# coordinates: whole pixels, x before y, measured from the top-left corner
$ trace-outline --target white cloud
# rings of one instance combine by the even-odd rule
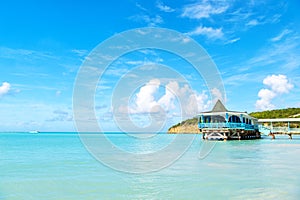
[[[256,108],[259,110],[267,110],[274,109],[275,107],[271,102],[276,96],[289,93],[292,88],[295,87],[291,84],[287,78],[287,76],[279,74],[280,75],[270,75],[266,77],[263,81],[263,84],[269,87],[271,89],[261,89],[258,93],[258,97],[261,98],[256,101]]]
[[[191,39],[187,37],[183,38],[182,41],[183,43],[187,43],[191,41]]]
[[[280,14],[276,14],[272,16],[271,16],[266,13],[266,15],[257,16],[256,14],[256,19],[248,19],[251,20],[246,23],[246,27],[252,27],[260,25],[271,24],[278,23],[280,20],[281,16]]]
[[[291,33],[291,31],[287,29],[284,29],[280,34],[275,37],[271,38],[271,41],[274,42],[280,41],[283,37],[290,33]]]
[[[226,1],[196,0],[182,7],[181,17],[186,18],[193,19],[198,22],[214,28],[222,26],[222,31],[224,34],[222,41],[228,44],[235,42],[234,40],[227,42],[230,39],[239,37],[239,33],[244,32],[259,25],[271,24],[278,23],[286,8],[286,3],[271,4],[267,4],[262,1],[255,1],[255,3],[247,2],[241,7],[239,1]]]
[[[3,82],[1,86],[0,87],[0,97],[3,96],[9,92],[11,87],[10,83],[6,82]]]
[[[72,52],[79,56],[79,57],[83,57],[87,55],[89,52],[88,50],[78,49],[74,49],[70,51]]]
[[[226,42],[225,44],[231,44],[236,42],[240,40],[240,38],[236,38],[232,39]]]
[[[128,18],[134,21],[147,23],[146,24],[151,27],[156,26],[159,24],[162,24],[164,22],[162,17],[158,15],[153,16],[145,15],[137,15],[133,16],[129,17],[131,18]]]
[[[174,106],[174,101],[176,98],[176,91],[180,90],[179,89],[179,86],[177,82],[173,81],[166,85],[166,88],[164,96],[161,97],[158,101],[159,104],[166,110],[174,109],[175,105]]]
[[[210,39],[219,39],[223,37],[224,35],[223,31],[222,33],[222,28],[219,28],[215,29],[211,27],[206,27],[200,26],[198,27],[194,30],[188,33],[188,35],[203,35]]]
[[[253,19],[249,21],[246,25],[247,26],[255,26],[259,24],[259,22],[255,19]]]
[[[293,88],[293,84],[292,84],[288,81],[287,76],[279,74],[280,75],[275,75],[267,76],[263,81],[263,83],[271,88],[272,90],[273,91],[278,94],[289,93],[292,88]]]
[[[145,20],[148,24],[150,26],[155,26],[159,24],[163,23],[163,20],[161,16],[157,15],[153,17],[152,18],[147,16],[145,16]]]
[[[137,6],[140,10],[148,12],[147,11],[147,9],[140,5],[141,4],[136,3],[136,8]]]
[[[170,111],[175,108],[174,101],[177,99],[181,105],[182,113],[184,117],[193,116],[197,114],[200,111],[206,110],[209,106],[210,105],[210,101],[208,101],[208,96],[204,91],[200,94],[193,90],[186,84],[180,87],[180,85],[175,81],[170,81],[166,86],[166,88],[164,96],[160,98],[159,103],[165,110],[169,112]]]
[[[166,113],[175,112],[176,108],[179,109],[175,105],[176,101],[180,103],[183,117],[189,117],[194,116],[200,111],[206,110],[210,105],[211,101],[208,101],[208,96],[204,91],[200,94],[191,89],[188,85],[181,86],[175,81],[170,81],[166,86],[163,95],[159,98],[155,98],[155,94],[159,93],[159,87],[162,85],[158,79],[153,79],[148,82],[145,86],[141,87],[139,91],[135,96],[133,104],[128,109],[124,107],[120,108],[122,111],[127,112],[127,110],[132,114],[138,114],[153,113],[158,111],[158,106],[162,108]]]
[[[268,89],[261,89],[258,94],[258,96],[260,99],[256,101],[256,108],[260,110],[270,110],[275,108],[275,106],[271,103],[272,99],[277,95],[274,92]]]
[[[167,12],[173,12],[176,10],[168,6],[163,4],[163,3],[159,1],[156,3],[156,7],[162,11]]]
[[[208,100],[208,95],[204,92],[200,93],[202,94],[196,94],[196,99],[198,107],[198,111],[200,112],[202,111],[206,111],[209,107],[211,105],[211,101]]]
[[[139,91],[136,95],[135,103],[135,107],[132,109],[130,109],[130,112],[133,113],[149,113],[154,111],[153,108],[158,105],[157,101],[155,101],[154,95],[158,90],[159,89],[160,81],[157,79],[152,79],[154,80],[150,80],[145,86],[141,87]]]
[[[225,97],[224,98],[220,90],[216,88],[214,88],[211,90],[212,100],[213,98],[213,103],[218,102],[216,101],[221,100],[222,102],[226,102],[226,99],[224,99]]]
[[[186,17],[194,19],[199,19],[212,17],[210,16],[215,15],[223,13],[227,10],[229,6],[227,5],[225,1],[223,2],[218,1],[217,3],[213,4],[213,2],[209,1],[201,1],[203,2],[198,2],[194,4],[190,4],[186,5],[183,9],[182,17]]]
[[[272,17],[269,17],[271,18],[266,21],[268,23],[276,23],[280,22],[280,18],[282,17],[282,14],[277,14],[273,15]]]

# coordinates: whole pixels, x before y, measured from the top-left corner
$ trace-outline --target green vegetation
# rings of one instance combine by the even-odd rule
[[[259,119],[274,118],[294,118],[292,117],[300,118],[300,108],[289,108],[285,109],[281,109],[265,111],[259,112],[255,112],[249,114],[254,117]]]
[[[185,120],[180,123],[177,124],[172,126],[172,127],[169,128],[170,131],[171,128],[175,128],[181,126],[182,126],[197,125],[198,121],[198,117],[193,117],[195,118]]]

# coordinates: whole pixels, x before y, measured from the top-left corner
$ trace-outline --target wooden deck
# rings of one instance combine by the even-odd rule
[[[257,139],[261,138],[261,136],[259,132],[257,130],[256,132],[248,130],[240,129],[233,129],[224,128],[220,129],[203,129],[199,131],[201,131],[203,135],[203,139],[220,140],[242,140],[253,139]]]

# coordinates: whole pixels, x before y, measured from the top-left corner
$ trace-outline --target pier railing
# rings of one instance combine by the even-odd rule
[[[300,133],[300,128],[296,128],[282,127],[276,127],[266,126],[260,125],[259,128],[260,132],[264,132],[262,133],[267,134],[271,132],[276,133]]]
[[[258,129],[258,127],[257,125],[253,125],[242,123],[235,123],[229,122],[225,123],[225,122],[223,123],[200,123],[199,122],[198,127],[202,129],[202,128],[217,129],[223,128],[234,129],[240,129],[251,130]]]

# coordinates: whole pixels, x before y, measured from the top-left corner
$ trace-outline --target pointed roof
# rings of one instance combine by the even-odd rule
[[[228,111],[220,100],[218,100],[214,106],[211,112],[224,112]]]
[[[252,117],[246,112],[235,111],[231,111],[227,110],[223,104],[220,100],[218,100],[211,111],[205,112],[201,112],[201,115],[217,115],[221,113],[229,113],[237,115],[242,114],[247,117],[250,118],[257,119],[253,117]]]

